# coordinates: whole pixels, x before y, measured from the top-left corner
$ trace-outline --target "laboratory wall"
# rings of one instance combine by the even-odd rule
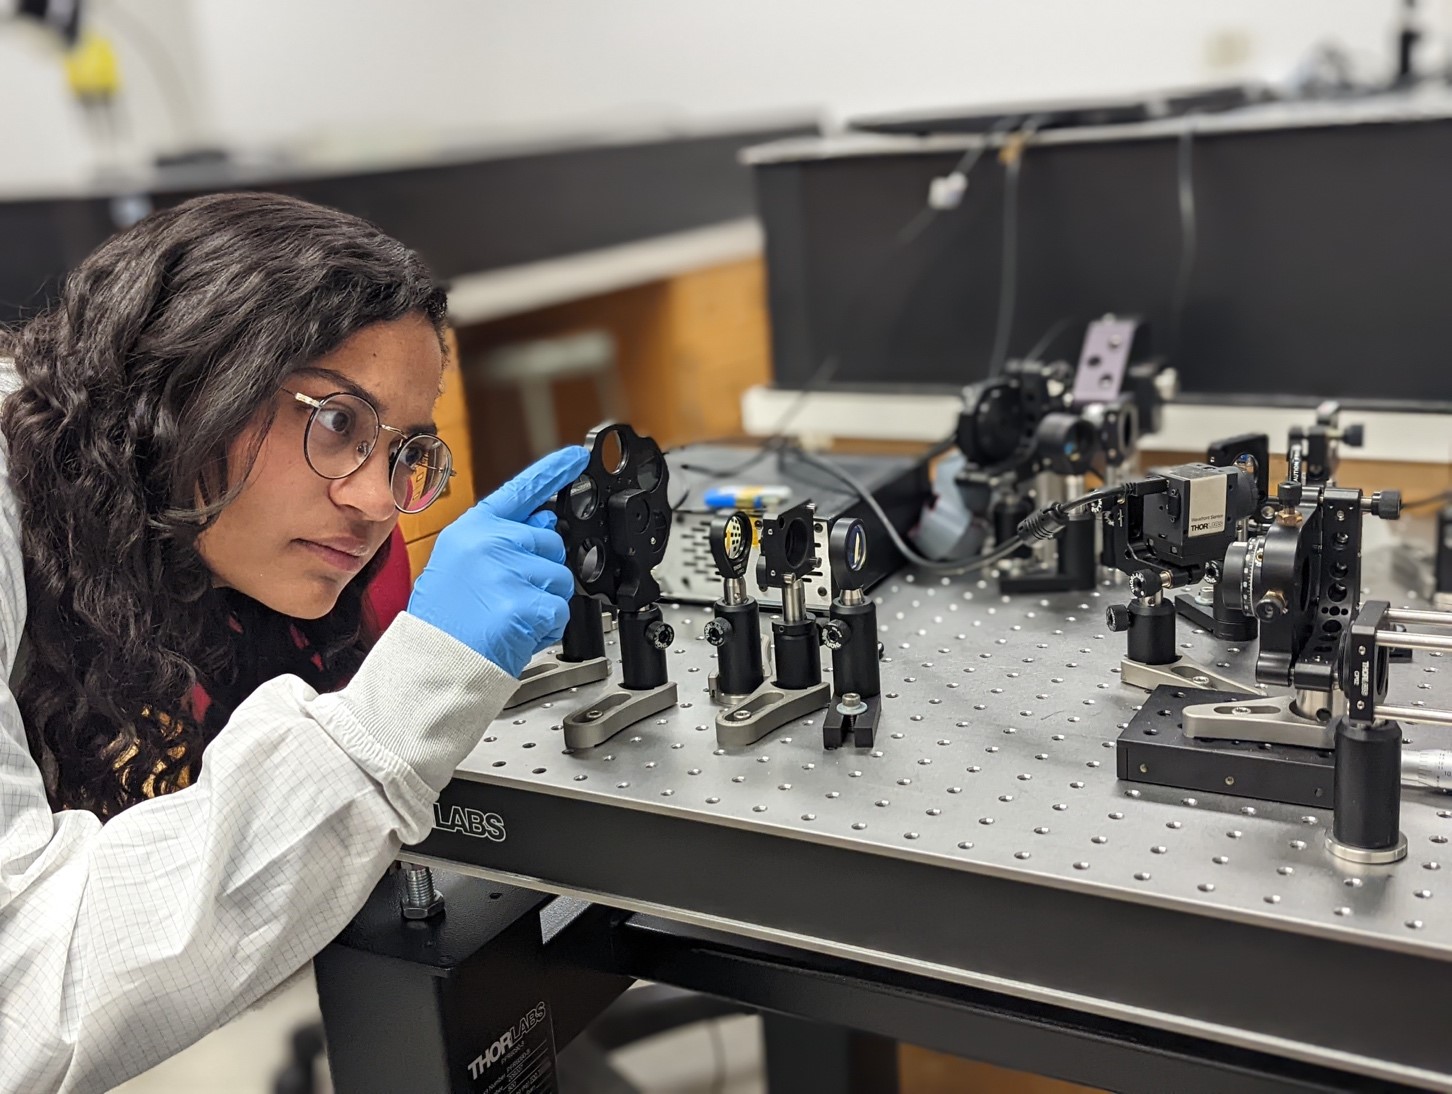
[[[833,0],[741,0],[730,4],[645,0],[431,0],[425,4],[390,0],[250,0],[245,4],[190,0],[91,0],[87,15],[113,42],[123,70],[124,124],[104,153],[119,163],[143,162],[156,152],[203,145],[230,148],[302,147],[314,154],[489,136],[510,141],[721,125],[812,108],[829,122],[860,113],[1258,77],[1284,79],[1321,43],[1336,43],[1365,75],[1391,69],[1394,0],[1225,0],[1216,4],[1146,0]],[[31,28],[0,20],[0,187],[49,186],[88,178],[102,153],[83,109],[67,99],[58,50]],[[1422,0],[1428,61],[1440,57],[1452,3]]]

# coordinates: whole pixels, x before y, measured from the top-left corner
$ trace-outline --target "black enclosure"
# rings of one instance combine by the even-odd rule
[[[1154,349],[1172,357],[1188,399],[1296,404],[1334,395],[1353,405],[1452,411],[1452,118],[1401,119],[1274,126],[1202,120],[1187,138],[1174,123],[1043,137],[1024,152],[1018,190],[1016,304],[1008,355],[1025,352],[1062,318],[1074,319],[1052,348],[1073,358],[1082,322],[1106,312],[1145,315],[1152,322]],[[839,357],[829,387],[879,389],[895,387],[955,389],[986,375],[994,341],[1003,255],[1005,168],[992,150],[978,163],[959,209],[940,214],[906,244],[899,233],[924,209],[931,179],[952,169],[963,149],[911,139],[855,137],[754,150],[759,210],[766,225],[776,383],[789,389],[810,386],[828,355]],[[1193,184],[1194,256],[1180,329],[1173,322],[1183,243],[1180,168],[1186,161]]]

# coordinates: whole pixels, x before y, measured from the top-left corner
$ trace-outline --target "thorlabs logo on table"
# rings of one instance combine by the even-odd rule
[[[468,1066],[471,1079],[477,1079],[519,1044],[523,1043],[525,1036],[545,1019],[547,1012],[546,1005],[541,1001],[523,1015],[511,1029],[505,1030],[497,1040],[486,1050],[475,1058]]]
[[[457,805],[446,805],[437,801],[434,806],[435,829],[500,842],[506,839],[505,822],[499,814]]]

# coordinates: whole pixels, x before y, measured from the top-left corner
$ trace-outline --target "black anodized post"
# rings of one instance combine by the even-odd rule
[[[806,689],[819,684],[822,680],[818,625],[812,618],[793,623],[778,623],[774,625],[773,638],[776,661],[776,685],[790,689]]]
[[[1130,602],[1128,610],[1132,618],[1128,633],[1128,655],[1131,660],[1144,664],[1155,665],[1167,664],[1175,660],[1175,608],[1172,602],[1165,599],[1151,605],[1137,599]]]
[[[714,606],[714,616],[729,626],[729,633],[718,650],[718,688],[727,695],[749,695],[763,682],[764,674],[760,636],[759,605],[753,598],[742,603],[733,604],[717,601]]]
[[[605,656],[605,644],[600,602],[591,596],[576,592],[569,600],[569,619],[563,636],[561,659],[566,662],[577,663]]]
[[[850,639],[832,651],[834,689],[837,694],[854,693],[868,699],[881,693],[875,604],[870,599],[855,605],[845,605],[835,599],[830,608],[831,619],[841,621],[849,628]]]
[[[1071,590],[1089,590],[1095,588],[1097,573],[1097,562],[1095,546],[1095,523],[1092,519],[1070,520],[1058,538],[1058,571],[1066,580],[1065,588]]]
[[[1337,843],[1356,849],[1380,851],[1395,847],[1399,841],[1402,730],[1396,722],[1384,721],[1371,724],[1354,722],[1342,716],[1335,723],[1335,755],[1333,836]]]
[[[652,604],[638,611],[621,610],[618,619],[618,629],[621,657],[622,686],[629,690],[647,690],[662,686],[668,682],[666,652],[649,640],[653,624],[662,623],[662,614],[658,604]]]

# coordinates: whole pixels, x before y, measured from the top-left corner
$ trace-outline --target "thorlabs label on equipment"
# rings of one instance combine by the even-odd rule
[[[500,1031],[499,1036],[467,1066],[475,1094],[555,1094],[557,1087],[555,1075],[555,1047],[547,1004],[540,1002],[523,1014],[510,1028]]]
[[[500,814],[454,804],[448,805],[437,801],[434,806],[435,826],[436,830],[503,842],[506,838],[506,830],[504,821]]]
[[[1187,478],[1188,502],[1188,514],[1187,533],[1189,538],[1223,532],[1226,525],[1225,506],[1226,496],[1226,478],[1215,472],[1207,475]]]

